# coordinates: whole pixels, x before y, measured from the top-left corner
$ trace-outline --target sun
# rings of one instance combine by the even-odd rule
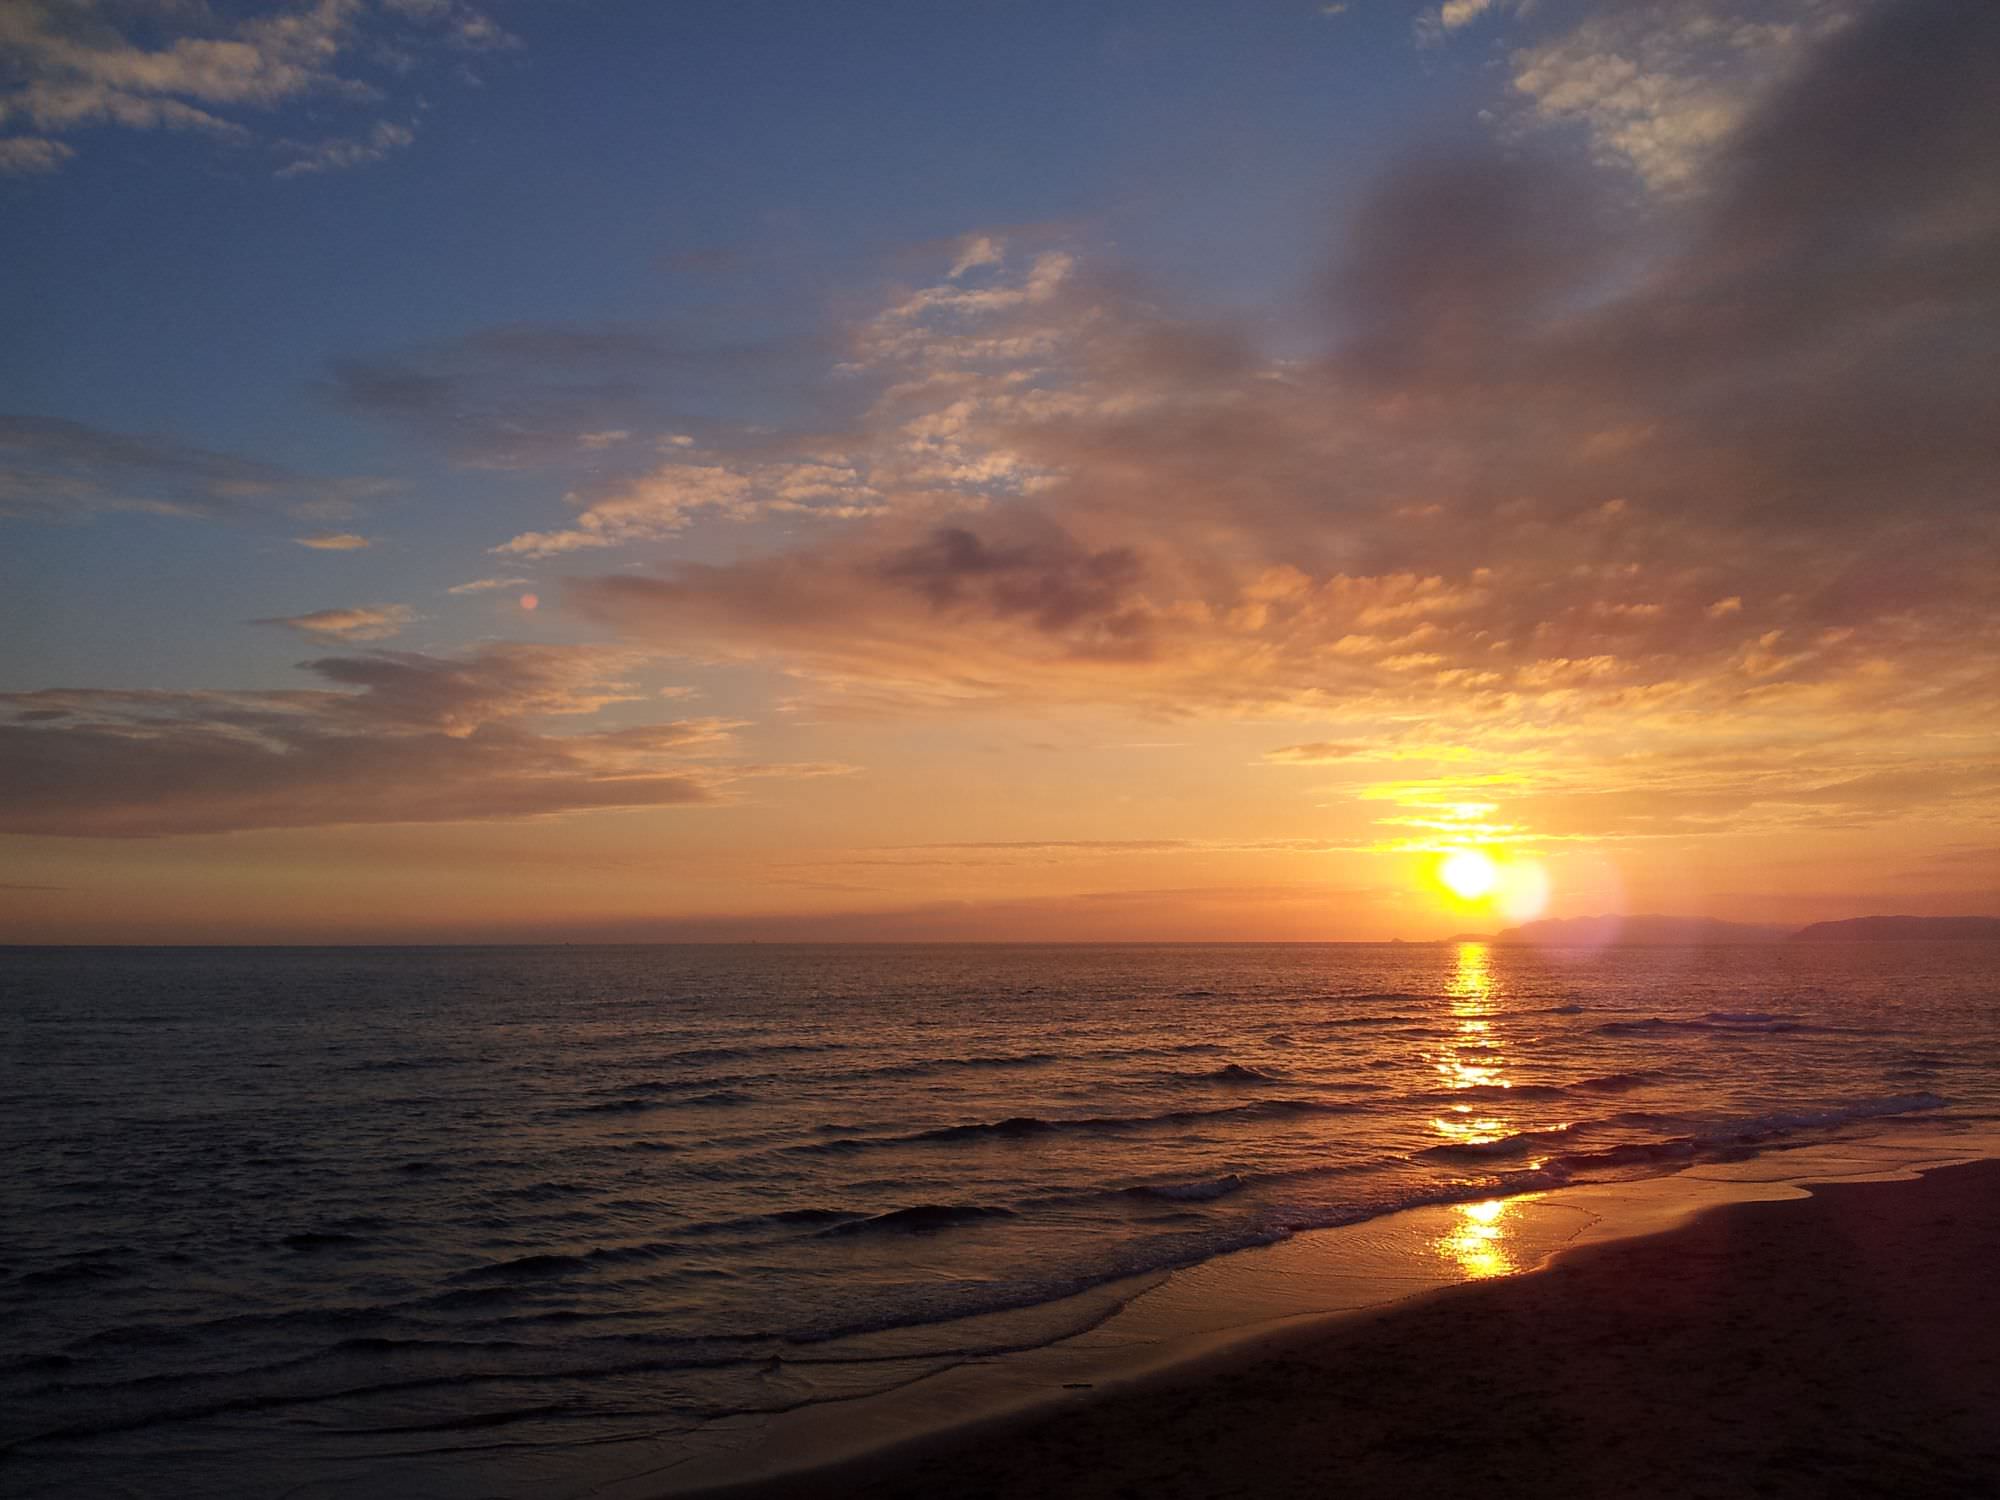
[[[1461,899],[1469,901],[1477,900],[1489,894],[1498,883],[1499,873],[1493,860],[1479,851],[1462,849],[1453,852],[1441,862],[1438,873],[1443,884]]]

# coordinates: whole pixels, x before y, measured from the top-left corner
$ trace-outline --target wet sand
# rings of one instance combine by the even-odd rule
[[[1577,1248],[1538,1273],[1459,1285],[1384,1309],[1290,1333],[1060,1409],[957,1432],[826,1470],[727,1491],[736,1496],[1002,1497],[1463,1496],[1963,1496],[2000,1494],[2000,1161],[1941,1168],[1915,1181],[1815,1185],[1809,1199],[1728,1205],[1668,1233]]]

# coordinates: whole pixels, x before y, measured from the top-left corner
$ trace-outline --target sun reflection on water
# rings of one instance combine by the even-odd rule
[[[1455,1264],[1460,1272],[1470,1279],[1480,1279],[1507,1274],[1520,1269],[1511,1254],[1508,1239],[1509,1220],[1520,1200],[1495,1199],[1455,1205],[1453,1223],[1436,1242],[1437,1253]]]
[[[1455,1031],[1431,1061],[1447,1090],[1507,1088],[1506,1060],[1488,1018],[1495,1009],[1496,985],[1490,973],[1488,949],[1483,943],[1469,942],[1458,945],[1456,970],[1447,983],[1446,994],[1451,1002]],[[1435,1130],[1453,1144],[1476,1145],[1500,1139],[1510,1131],[1506,1120],[1468,1104],[1450,1105],[1448,1113],[1430,1121]]]

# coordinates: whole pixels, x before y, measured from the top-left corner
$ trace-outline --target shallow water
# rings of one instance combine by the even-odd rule
[[[313,1480],[330,1491],[376,1492],[397,1464],[446,1465],[471,1450],[549,1454],[888,1388],[988,1352],[1046,1343],[1105,1317],[1138,1275],[1413,1204],[1655,1172],[1858,1132],[1985,1121],[2000,1105],[2000,947],[1896,944],[1540,952],[1479,946],[747,947],[374,950],[9,950],[0,959],[0,1138],[7,1191],[0,1231],[0,1475],[10,1492],[254,1496]]]

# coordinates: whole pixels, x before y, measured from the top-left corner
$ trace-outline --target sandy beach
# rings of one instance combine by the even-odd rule
[[[979,1428],[816,1473],[728,1492],[740,1496],[913,1496],[1658,1495],[1967,1495],[2000,1493],[2000,1161],[1933,1170],[1917,1181],[1817,1185],[1808,1199],[1729,1205],[1670,1232],[1573,1250],[1539,1273],[1456,1286],[1384,1310],[1295,1333],[1050,1414]]]

